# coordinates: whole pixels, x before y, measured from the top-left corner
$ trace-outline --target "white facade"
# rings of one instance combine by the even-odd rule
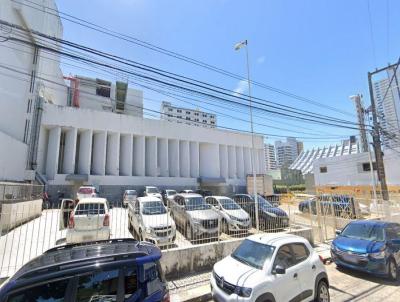
[[[189,185],[196,186],[199,178],[217,178],[228,184],[245,185],[245,175],[251,173],[251,136],[247,134],[178,124],[160,120],[147,119],[114,113],[45,104],[42,121],[41,132],[42,139],[39,145],[38,170],[47,177],[49,184],[58,185],[69,184],[67,175],[88,175],[87,183],[99,185],[125,185],[129,184],[142,185],[148,184],[169,185]],[[263,137],[255,136],[256,156],[255,160],[257,173],[263,173],[265,168],[264,161]]]
[[[162,102],[161,107],[161,119],[163,119],[171,122],[175,122],[188,125],[197,126],[207,127],[212,128],[216,127],[217,123],[216,115],[211,113],[185,108],[180,107],[172,106],[172,104],[168,102]]]
[[[368,186],[373,184],[373,180],[370,169],[370,165],[368,153],[364,152],[340,157],[330,157],[317,159],[314,163],[314,177],[316,186]],[[387,184],[390,186],[400,186],[400,169],[398,168],[400,165],[400,155],[393,151],[389,151],[385,154],[384,161]],[[378,180],[376,171],[374,171],[376,181]],[[372,157],[374,160],[374,156],[372,153]]]
[[[346,160],[348,157],[348,155],[356,154],[360,153],[360,149],[357,141],[352,139],[344,140],[339,144],[332,145],[319,148],[315,148],[301,152],[300,154],[289,168],[295,170],[301,170],[303,175],[314,172],[314,163],[318,160],[324,158],[340,157],[340,160]]]
[[[289,167],[296,159],[300,152],[299,152],[298,148],[300,145],[300,143],[298,147],[298,141],[294,138],[288,137],[285,142],[280,141],[276,141],[275,144],[275,150],[277,165],[279,168],[284,167]]]
[[[398,70],[396,75],[393,80],[390,88],[388,89],[390,81],[394,73],[394,69],[389,69],[388,73],[388,77],[374,83],[373,85],[374,93],[376,100],[379,121],[383,129],[387,134],[382,139],[384,147],[388,149],[398,147],[400,147],[400,90],[399,86],[400,82],[400,70]],[[392,139],[391,135],[397,136]]]
[[[265,159],[266,171],[272,170],[276,170],[277,168],[277,164],[276,160],[275,149],[274,145],[270,144],[266,144],[264,145]]]

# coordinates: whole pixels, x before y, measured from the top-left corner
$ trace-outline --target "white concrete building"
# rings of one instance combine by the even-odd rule
[[[275,148],[273,144],[264,144],[265,162],[266,169],[267,171],[271,170],[275,170],[277,169],[277,165],[275,153]]]
[[[170,102],[162,102],[161,107],[161,119],[163,119],[172,122],[182,123],[188,125],[199,126],[213,128],[217,126],[217,119],[215,114],[210,113],[198,110],[198,109],[194,110],[192,109],[173,106]]]
[[[360,153],[360,149],[358,143],[354,137],[348,140],[344,140],[339,144],[332,145],[319,148],[314,148],[310,150],[303,151],[290,166],[289,168],[295,170],[301,170],[303,175],[314,172],[314,164],[317,160],[325,158],[340,157],[340,160],[346,160],[348,155],[356,154]]]
[[[297,148],[302,145],[300,145],[300,143],[298,147],[298,141],[294,138],[288,137],[285,142],[279,141],[281,140],[275,142],[275,153],[276,155],[277,165],[279,168],[284,167],[288,167],[295,161],[297,157],[300,153]]]
[[[382,139],[384,147],[387,149],[400,147],[400,90],[399,86],[400,82],[400,70],[398,70],[396,75],[393,80],[390,88],[388,89],[390,81],[394,73],[394,69],[389,69],[388,73],[388,77],[378,81],[373,84],[373,88],[377,106],[378,118],[382,128],[387,134]],[[393,135],[397,137],[390,137]]]
[[[65,81],[56,56],[51,56],[51,61],[39,51],[14,43],[3,42],[2,44],[13,48],[0,47],[0,64],[18,66],[17,71],[9,71],[6,75],[0,74],[0,103],[2,115],[0,119],[0,180],[39,180],[47,183],[51,192],[61,187],[72,188],[82,184],[93,184],[115,189],[118,195],[124,186],[157,185],[161,187],[192,188],[202,185],[229,186],[235,190],[239,187],[245,188],[246,174],[251,173],[252,138],[250,134],[175,123],[165,120],[142,119],[142,109],[130,111],[128,104],[142,105],[142,92],[131,90],[118,83],[114,86],[108,81],[78,77],[78,87],[73,79]],[[0,9],[1,18],[20,25],[27,26],[56,37],[62,38],[62,26],[59,18],[17,4],[10,0],[4,0]],[[263,136],[255,136],[255,163],[256,173],[265,173]],[[124,108],[113,104],[113,96],[117,96],[119,88],[125,96]],[[42,5],[57,8],[52,0],[44,0]],[[34,40],[34,35],[26,39]],[[19,70],[26,71],[24,76]],[[37,72],[40,76],[32,77]]]

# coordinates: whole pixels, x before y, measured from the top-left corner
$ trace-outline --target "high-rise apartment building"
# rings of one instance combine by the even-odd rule
[[[389,88],[388,89],[390,81],[394,73],[394,69],[388,69],[388,77],[374,83],[373,87],[376,100],[378,117],[379,121],[384,133],[382,140],[384,147],[389,149],[392,148],[400,147],[400,90],[399,86],[400,78],[400,70],[398,70]]]
[[[276,141],[275,144],[275,151],[277,163],[278,168],[284,167],[288,167],[295,161],[297,157],[301,152],[299,152],[302,147],[302,142],[297,141],[295,138],[289,137],[287,137],[285,142],[280,141]]]
[[[275,170],[277,169],[277,165],[275,153],[275,148],[273,144],[264,144],[265,156],[265,166],[267,171],[270,170]]]
[[[189,125],[207,127],[212,128],[216,127],[217,123],[215,114],[205,112],[197,110],[173,106],[170,102],[162,102],[161,107],[161,119],[167,120],[172,122],[183,123]]]

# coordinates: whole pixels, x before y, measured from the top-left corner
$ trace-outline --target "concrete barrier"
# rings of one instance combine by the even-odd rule
[[[0,211],[0,234],[2,234],[19,225],[20,225],[41,215],[42,211],[42,199],[35,199],[37,200],[21,201],[2,201]]]
[[[245,239],[243,237],[239,239],[234,239],[225,241],[215,242],[198,245],[182,248],[178,248],[162,251],[161,265],[167,279],[172,280],[189,274],[207,271],[211,270],[214,264],[228,255]],[[312,245],[313,243],[313,236],[311,228],[301,227],[294,228],[290,231],[282,232],[282,233],[289,233],[304,237],[309,240]]]

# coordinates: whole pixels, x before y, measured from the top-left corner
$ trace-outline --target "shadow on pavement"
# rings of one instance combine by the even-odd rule
[[[400,286],[400,280],[394,281],[392,281],[383,277],[380,277],[365,273],[341,267],[336,266],[336,269],[341,272],[350,276],[368,281],[382,285],[395,286]]]

